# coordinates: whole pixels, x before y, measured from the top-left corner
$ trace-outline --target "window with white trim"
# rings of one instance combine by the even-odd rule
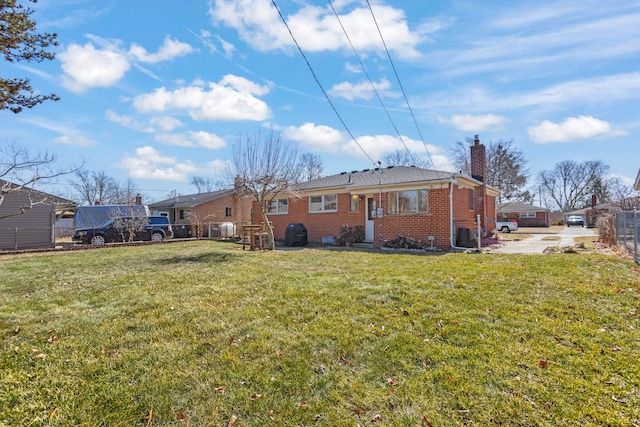
[[[337,195],[323,195],[321,196],[309,196],[309,213],[320,212],[337,212]]]
[[[409,214],[428,213],[428,190],[412,190],[410,191],[388,192],[388,214]]]
[[[520,212],[519,215],[520,218],[536,218],[536,212]]]
[[[267,210],[267,214],[288,214],[288,199],[275,199],[268,203]]]

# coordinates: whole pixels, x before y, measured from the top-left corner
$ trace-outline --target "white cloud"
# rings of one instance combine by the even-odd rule
[[[476,131],[478,132],[488,130],[495,130],[501,127],[501,125],[505,122],[506,118],[492,114],[482,115],[475,115],[466,114],[462,115],[454,115],[449,118],[438,117],[438,121],[441,123],[447,123],[459,130],[466,131]]]
[[[344,82],[333,86],[328,92],[332,96],[352,101],[356,99],[363,99],[367,100],[372,98],[376,90],[380,96],[391,96],[396,97],[400,95],[386,90],[391,87],[391,83],[384,77],[379,83],[373,82],[373,88],[371,83],[367,82],[362,82],[357,84],[353,84],[349,82]]]
[[[405,150],[405,144],[407,150],[411,152],[425,152],[422,142],[403,136],[401,141],[399,137],[390,135],[366,135],[357,137],[356,141],[352,140],[347,141],[344,151],[351,155],[357,156],[362,158],[366,158],[364,151],[375,161],[381,159],[385,153],[392,152],[398,150]]]
[[[214,0],[210,7],[209,13],[214,23],[228,26],[237,30],[241,38],[258,50],[265,51],[280,49],[292,49],[293,41],[277,12],[269,0]],[[297,12],[289,14],[283,13],[292,32],[303,50],[309,52],[332,51],[351,48],[339,24],[329,7],[324,8],[304,4]],[[388,49],[393,51],[397,57],[407,59],[418,57],[417,45],[423,41],[421,34],[409,28],[404,11],[379,3],[372,5],[378,26],[383,34]],[[346,28],[354,48],[363,53],[371,52],[384,53],[384,48],[380,38],[371,36],[379,32],[369,10],[358,3],[344,2],[337,9],[356,4],[349,12],[339,13],[342,24]]]
[[[345,70],[348,72],[358,74],[363,72],[362,68],[359,66],[349,62],[345,63]]]
[[[53,139],[55,142],[67,145],[82,147],[89,147],[97,145],[96,141],[84,135],[80,134],[74,134],[72,135],[64,135]]]
[[[179,120],[173,117],[169,116],[158,116],[150,119],[150,124],[156,127],[165,132],[169,132],[179,127],[185,126],[185,124]]]
[[[334,152],[338,151],[343,140],[341,133],[337,129],[322,125],[316,125],[313,123],[305,123],[300,127],[290,126],[283,130],[283,138],[295,141],[315,151],[322,152]]]
[[[190,131],[185,133],[175,134],[162,134],[156,136],[155,140],[164,144],[185,147],[202,147],[212,149],[218,149],[226,147],[226,141],[214,134],[202,131]]]
[[[162,61],[171,60],[177,57],[186,55],[195,51],[195,49],[190,45],[171,38],[167,36],[157,53],[148,53],[141,45],[133,44],[130,48],[129,53],[136,59],[141,62],[148,63],[157,63]]]
[[[139,122],[132,117],[128,116],[119,115],[112,110],[108,109],[105,114],[106,118],[110,121],[119,124],[124,127],[135,130],[143,132],[151,133],[155,131],[153,127],[143,124]]]
[[[26,117],[22,119],[25,123],[29,123],[43,129],[50,130],[61,135],[53,139],[53,141],[63,144],[81,147],[89,147],[97,145],[97,142],[93,139],[87,136],[85,133],[70,126],[54,120],[40,117]]]
[[[355,141],[351,139],[347,139],[337,130],[331,127],[306,123],[298,127],[291,126],[283,129],[283,137],[297,142],[313,151],[327,153],[344,154],[368,161],[367,154],[374,162],[380,159],[387,153],[407,149],[411,152],[427,157],[434,163],[434,167],[439,170],[452,170],[452,166],[445,152],[439,147],[429,144],[425,147],[423,142],[403,136],[401,140],[398,136],[386,135],[365,135],[357,137]]]
[[[126,155],[119,164],[118,166],[129,171],[129,177],[144,179],[155,179],[182,182],[187,182],[187,174],[197,171],[197,167],[189,162],[183,163],[178,162],[174,157],[164,156],[157,150],[149,146],[145,146],[136,149],[134,155]]]
[[[155,63],[168,60],[190,53],[196,50],[187,44],[167,37],[157,53],[149,53],[141,46],[133,44],[128,53],[122,49],[122,41],[107,39],[91,35],[87,35],[91,42],[81,45],[72,43],[56,56],[62,63],[61,67],[63,71],[62,81],[64,86],[72,92],[82,93],[95,87],[109,87],[114,85],[124,77],[134,63],[143,72],[155,79],[159,79],[154,73],[139,66],[135,62]]]
[[[194,120],[215,120],[232,121],[247,120],[260,121],[271,117],[271,112],[266,103],[254,96],[269,93],[269,87],[261,86],[241,77],[231,75],[227,75],[218,83],[209,83],[207,88],[196,85],[180,88],[170,91],[163,87],[155,90],[151,93],[137,96],[134,100],[134,106],[141,112],[161,112],[171,109],[185,109]]]
[[[108,87],[117,83],[125,74],[129,70],[130,66],[129,62],[126,57],[116,52],[112,51],[97,50],[90,42],[82,46],[73,43],[57,55],[62,62],[62,68],[65,74],[63,76],[63,83],[66,88],[73,92],[84,92],[94,87]]]
[[[527,128],[528,134],[532,141],[542,144],[556,142],[571,142],[590,138],[603,135],[620,135],[620,131],[612,131],[611,127],[609,123],[590,116],[580,116],[578,117],[570,117],[559,123],[555,123],[547,120],[543,121],[539,125]]]

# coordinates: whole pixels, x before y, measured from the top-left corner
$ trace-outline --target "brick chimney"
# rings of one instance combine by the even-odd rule
[[[142,205],[142,196],[139,194],[137,194],[135,198],[135,204],[138,205]]]
[[[474,206],[475,216],[480,215],[480,221],[483,232],[486,235],[487,230],[486,225],[487,207],[486,209],[486,194],[487,190],[486,181],[487,172],[486,155],[486,147],[481,143],[477,134],[474,138],[474,143],[470,148],[471,170],[472,179],[473,178],[483,183],[474,190]]]

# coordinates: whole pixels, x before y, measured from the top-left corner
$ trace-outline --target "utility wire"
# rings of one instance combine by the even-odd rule
[[[403,87],[397,71],[388,49],[386,43],[382,34],[369,0],[366,0],[369,9],[376,27],[379,34],[395,75],[400,88],[403,94],[405,101],[410,112],[418,133],[422,141],[430,161],[435,170],[435,166],[430,153],[421,132],[405,91]]]
[[[352,50],[372,88],[377,98],[380,103],[404,147],[409,155],[414,164],[416,163],[415,159],[413,155],[407,146],[404,140],[392,118],[381,97],[367,71],[350,38],[344,26],[331,1],[332,0],[328,0],[328,2],[350,45]]]
[[[350,136],[356,144],[365,155],[371,162],[375,167],[375,162],[358,142],[344,121],[331,100],[323,87],[320,82],[311,65],[292,32],[276,3],[275,0],[270,0],[277,11],[282,21],[286,27],[292,39],[296,45],[300,53],[304,59],[316,82],[335,113],[346,130]]]

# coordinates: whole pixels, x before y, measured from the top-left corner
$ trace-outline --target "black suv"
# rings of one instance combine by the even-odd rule
[[[167,217],[161,216],[150,216],[146,217],[121,217],[113,218],[100,226],[79,228],[75,229],[71,240],[85,244],[102,245],[106,243],[128,241],[132,233],[135,241],[145,240],[150,241],[161,241],[165,239],[173,237],[172,227]]]

